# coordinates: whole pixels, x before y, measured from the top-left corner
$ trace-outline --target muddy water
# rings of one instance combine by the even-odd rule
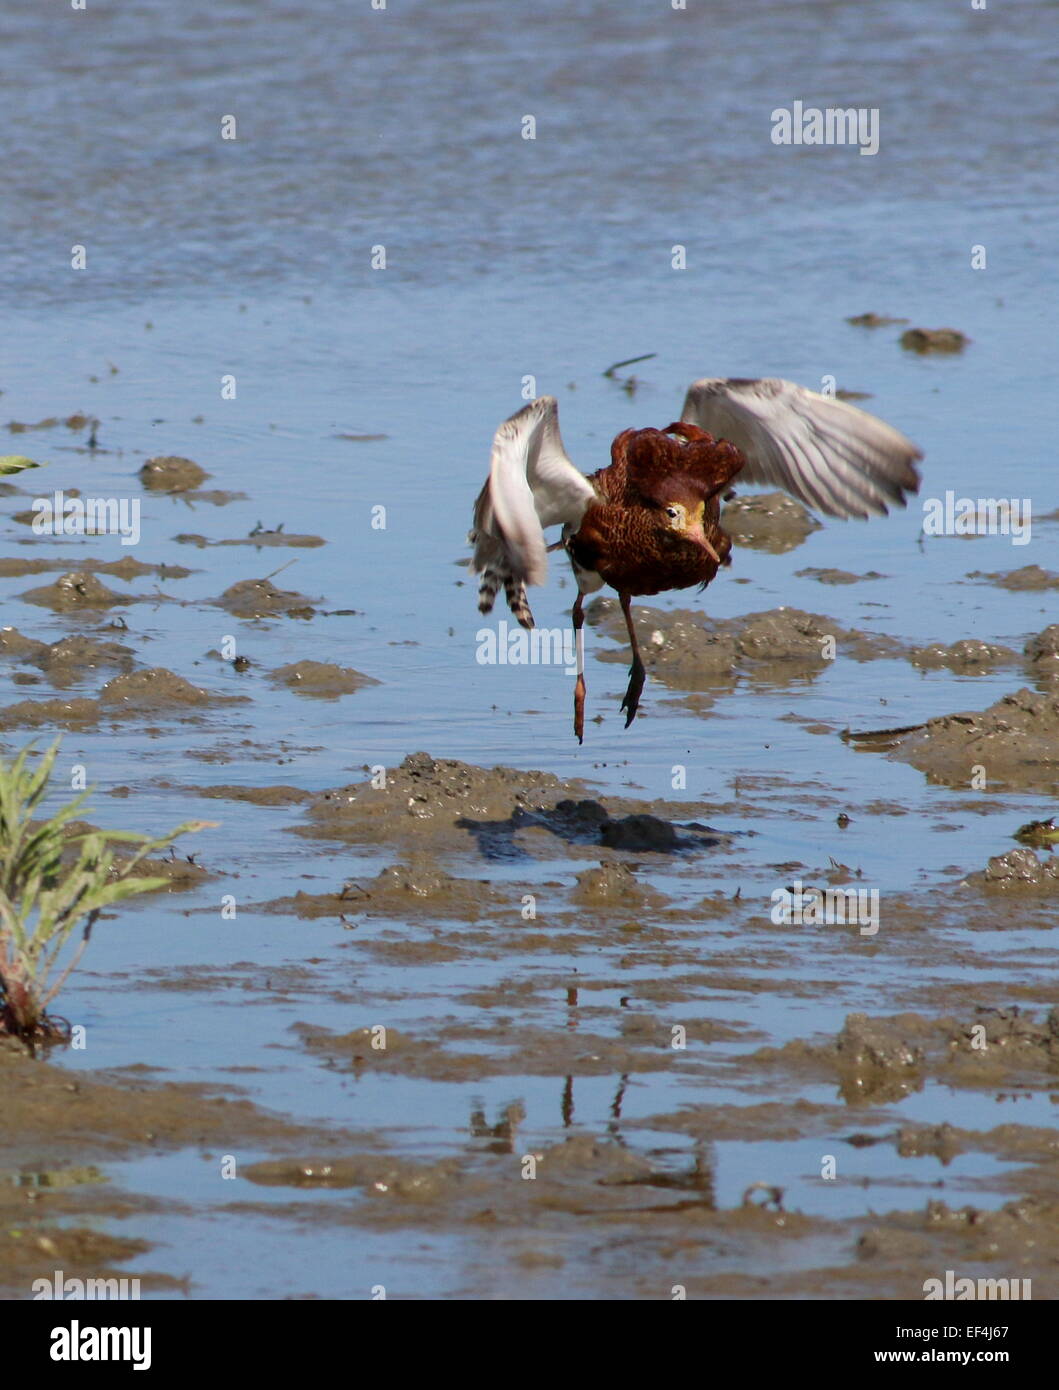
[[[0,208],[6,312],[0,420],[17,424],[6,447],[49,465],[2,486],[0,734],[5,751],[63,729],[63,769],[87,768],[95,823],[159,831],[191,816],[221,822],[190,845],[200,869],[101,925],[61,1004],[88,1045],[34,1064],[5,1051],[5,1231],[5,1292],[22,1298],[39,1272],[139,1273],[152,1297],[419,1295],[576,1297],[723,1296],[914,1296],[943,1269],[1034,1277],[1037,1297],[1056,1292],[1056,879],[1009,857],[1016,828],[1055,813],[1053,577],[1059,566],[1052,446],[1049,110],[1034,15],[903,5],[712,6],[700,13],[536,5],[532,28],[510,7],[422,4],[354,15],[318,0],[250,25],[244,4],[157,5],[59,20],[28,2],[12,7],[21,140]],[[651,675],[641,719],[623,730],[624,646],[605,604],[588,627],[589,734],[580,750],[570,736],[571,679],[562,666],[480,666],[473,590],[457,564],[494,424],[519,405],[525,376],[560,398],[566,447],[589,470],[620,427],[670,421],[690,379],[769,372],[859,392],[925,448],[925,496],[1030,497],[1033,539],[923,537],[921,507],[874,524],[770,529],[759,508],[739,518],[736,562],[701,598],[674,594],[639,609]],[[880,154],[772,146],[773,107],[831,100],[881,108]],[[34,535],[31,500],[59,489],[141,502],[141,538]],[[794,882],[879,890],[878,930],[773,923],[771,894]],[[967,334],[963,352],[920,355],[899,346],[906,325],[849,325],[864,310]],[[559,565],[535,605],[542,626],[564,627],[573,591]],[[610,362],[648,352],[658,356],[605,380]],[[236,114],[238,140],[218,139],[221,114]],[[912,731],[859,742],[844,732]]]

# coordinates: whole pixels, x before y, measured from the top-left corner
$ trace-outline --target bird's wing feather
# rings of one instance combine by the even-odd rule
[[[906,493],[918,491],[920,480],[915,464],[922,452],[900,432],[863,410],[781,379],[701,379],[687,391],[682,418],[737,446],[747,460],[739,481],[779,487],[812,508],[830,516],[845,518],[887,513],[889,504],[905,505]]]
[[[496,432],[492,448],[490,474],[475,509],[476,547],[474,565],[477,570],[497,561],[498,542],[514,578],[528,584],[543,584],[548,570],[543,528],[560,523],[577,525],[595,494],[590,483],[567,457],[559,431],[557,402],[554,397],[540,397],[504,422]]]

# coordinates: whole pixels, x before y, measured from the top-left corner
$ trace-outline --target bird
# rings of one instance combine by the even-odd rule
[[[730,560],[732,542],[720,526],[720,505],[734,481],[780,488],[815,511],[841,519],[883,515],[919,490],[921,450],[899,431],[873,415],[840,400],[780,378],[702,378],[688,387],[680,420],[663,428],[625,429],[612,440],[610,465],[587,476],[569,460],[560,434],[557,399],[546,395],[532,401],[500,425],[493,438],[489,474],[473,508],[471,569],[479,576],[478,611],[489,614],[502,587],[511,612],[524,629],[535,626],[525,589],[546,582],[549,551],[565,550],[579,588],[572,612],[577,648],[577,676],[574,695],[574,732],[580,744],[584,737],[585,686],[582,636],[585,597],[607,585],[618,593],[631,645],[632,663],[621,708],[629,728],[638,711],[646,676],[631,615],[631,599],[699,585],[701,592]],[[561,525],[561,539],[548,546],[544,532]]]

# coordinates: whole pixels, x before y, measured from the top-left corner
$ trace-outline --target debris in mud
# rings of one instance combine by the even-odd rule
[[[274,683],[285,685],[296,693],[318,698],[333,699],[345,694],[353,693],[365,686],[378,685],[378,681],[351,668],[310,660],[302,661],[280,667],[272,672],[271,679]]]
[[[958,330],[950,328],[930,329],[914,328],[905,331],[901,336],[900,343],[903,348],[920,354],[937,353],[959,353],[972,341],[968,337]]]
[[[120,594],[108,588],[90,572],[82,570],[67,573],[61,576],[51,584],[28,590],[19,595],[23,601],[47,607],[60,612],[72,612],[103,609],[139,601],[138,596]]]
[[[140,469],[139,476],[145,488],[154,492],[180,493],[199,488],[210,475],[192,460],[179,456],[159,456],[146,461]]]
[[[1059,822],[1055,816],[1046,821],[1037,821],[1028,823],[1022,826],[1015,832],[1013,837],[1021,843],[1034,848],[1050,848],[1059,844]]]
[[[228,587],[213,603],[240,618],[248,620],[277,617],[311,619],[315,614],[315,610],[305,596],[293,591],[278,590],[267,577],[262,579],[240,581]]]
[[[126,853],[117,848],[119,841],[113,841],[109,847],[115,850],[111,877],[117,880],[121,875],[132,879],[157,878],[165,880],[165,887],[148,891],[184,890],[195,887],[213,877],[212,873],[196,861],[196,853],[188,854],[171,847],[168,855],[144,858],[131,868],[126,867],[134,856],[131,851]],[[64,829],[69,838],[91,833],[107,833],[88,821],[71,821]],[[201,827],[213,827],[215,822],[198,822]],[[72,859],[74,855],[74,846],[63,855]]]
[[[883,316],[873,312],[866,312],[859,315],[847,317],[846,322],[852,325],[873,328],[903,324],[909,322],[907,318]]]
[[[1013,571],[989,572],[976,571],[968,573],[967,578],[988,580],[998,587],[1015,592],[1029,592],[1059,589],[1059,574],[1043,569],[1040,565],[1032,564]]]
[[[800,545],[814,531],[823,528],[803,504],[781,492],[735,497],[723,507],[720,526],[732,537],[734,544],[774,554],[786,553]]]
[[[932,781],[948,785],[970,785],[976,769],[984,769],[990,787],[1032,789],[1047,794],[1059,793],[1059,695],[1040,694],[1025,688],[1002,698],[983,712],[954,714],[930,720],[921,726],[891,731],[891,740],[883,745],[896,760],[907,762],[929,776]],[[856,742],[865,747],[866,735],[857,735]]]

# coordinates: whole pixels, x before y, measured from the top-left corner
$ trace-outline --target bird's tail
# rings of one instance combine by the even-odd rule
[[[474,551],[470,564],[471,569],[480,576],[478,599],[479,611],[483,614],[491,613],[497,595],[502,587],[511,612],[522,627],[530,629],[536,624],[527,600],[525,583],[515,574],[508,549],[503,540],[488,528],[493,516],[485,487],[476,504],[475,516],[476,526],[468,535]]]

